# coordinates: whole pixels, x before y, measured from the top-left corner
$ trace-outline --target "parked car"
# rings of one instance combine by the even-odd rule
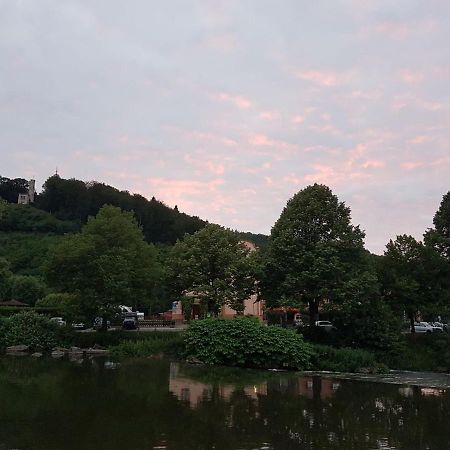
[[[93,328],[97,330],[98,330],[102,328],[103,324],[103,318],[101,317],[97,317],[94,319]],[[107,329],[110,328],[111,325],[109,319],[107,322]]]
[[[429,334],[433,332],[433,327],[427,322],[416,322],[414,325],[415,334],[416,333],[429,333]]]
[[[137,313],[128,313],[123,320],[122,324],[122,328],[127,330],[136,329],[138,328],[138,318],[136,314]]]
[[[293,323],[295,327],[300,327],[304,325],[301,317],[300,313],[295,313],[293,320]]]
[[[54,323],[55,323],[60,326],[64,326],[66,325],[66,321],[61,317],[53,317],[49,320]]]
[[[442,323],[438,322],[434,322],[429,324],[433,327],[433,332],[444,332],[444,328]]]
[[[131,307],[123,305],[119,305],[120,310],[123,316],[125,316],[129,313],[133,313],[133,311]],[[137,315],[137,320],[144,320],[144,314],[143,312],[135,311],[135,312]]]
[[[316,321],[315,323],[316,327],[320,327],[328,331],[335,329],[335,328],[331,322],[329,321]]]

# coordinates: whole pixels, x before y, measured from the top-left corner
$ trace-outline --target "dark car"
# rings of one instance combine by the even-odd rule
[[[138,318],[136,313],[128,313],[124,318],[122,324],[122,328],[125,329],[129,330],[133,330],[138,328]]]

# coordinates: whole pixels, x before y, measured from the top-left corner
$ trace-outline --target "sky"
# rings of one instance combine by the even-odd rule
[[[296,192],[315,182],[328,185],[352,210],[352,221],[366,231],[366,248],[381,255],[388,241],[405,232],[421,239],[450,184],[450,2],[446,0],[280,0],[162,0],[0,0],[0,175],[8,177],[36,178],[38,187],[57,169],[61,177],[99,181],[149,197],[153,196],[182,211],[234,229],[268,234],[287,202]]]

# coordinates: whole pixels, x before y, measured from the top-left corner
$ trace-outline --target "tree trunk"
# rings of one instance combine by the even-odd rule
[[[318,302],[315,298],[314,300],[309,301],[309,315],[310,315],[309,319],[309,323],[311,327],[315,326],[315,323],[318,319]]]
[[[410,321],[411,333],[415,333],[414,320],[414,316],[412,313],[410,316]]]
[[[108,330],[107,325],[107,317],[103,316],[102,319],[102,324],[100,330],[100,331],[105,332]]]

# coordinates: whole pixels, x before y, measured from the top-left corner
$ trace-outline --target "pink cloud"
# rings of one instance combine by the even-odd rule
[[[249,144],[256,146],[269,146],[274,145],[274,141],[270,140],[266,135],[262,134],[253,134],[249,136],[248,140]]]
[[[423,74],[419,72],[415,72],[407,69],[405,69],[400,72],[400,77],[405,83],[410,84],[417,84],[421,82],[424,78]]]
[[[326,87],[333,87],[344,83],[350,80],[354,75],[350,72],[338,72],[334,71],[314,70],[298,70],[294,73],[296,77],[303,80],[312,82],[319,85]]]
[[[371,31],[388,36],[389,37],[398,39],[406,37],[410,33],[411,29],[407,24],[389,21],[384,21],[386,22],[381,22],[377,24],[370,28]]]
[[[372,168],[381,168],[385,167],[385,162],[380,160],[366,160],[362,165],[362,167],[367,169]]]
[[[242,96],[234,96],[227,93],[219,93],[211,95],[213,96],[211,97],[217,101],[224,102],[229,102],[233,104],[238,108],[243,110],[248,109],[252,106],[252,102],[247,98]]]
[[[278,120],[280,117],[281,116],[279,112],[275,111],[263,111],[259,113],[259,117],[264,120],[272,121],[274,120]]]
[[[297,125],[303,123],[305,121],[305,117],[300,115],[296,115],[292,117],[291,120],[292,123]]]
[[[205,45],[210,48],[219,50],[225,52],[229,52],[237,48],[238,42],[236,35],[229,33],[223,33],[221,34],[215,34],[208,37],[205,41]]]
[[[422,135],[419,135],[409,140],[409,143],[413,145],[420,145],[424,143],[428,142],[432,139],[430,137]]]
[[[266,162],[259,166],[253,167],[244,169],[244,172],[249,174],[253,174],[258,173],[271,169],[272,165],[270,162]]]
[[[411,162],[407,162],[401,163],[401,167],[406,170],[413,170],[417,168],[425,166],[423,162],[415,162],[409,161]]]
[[[223,164],[216,164],[211,161],[207,161],[205,164],[206,167],[209,172],[216,175],[223,175],[225,171],[225,168]]]
[[[159,177],[153,177],[146,180],[148,186],[155,196],[162,199],[170,205],[179,205],[188,207],[192,205],[192,203],[189,199],[193,197],[203,197],[217,192],[219,186],[223,184],[223,179],[215,179],[208,181],[202,181],[186,179],[171,179]]]
[[[184,129],[176,127],[166,127],[170,131],[174,131],[180,134],[183,138],[196,141],[223,145],[228,146],[236,146],[238,143],[233,139],[210,132],[205,131],[191,130]]]

